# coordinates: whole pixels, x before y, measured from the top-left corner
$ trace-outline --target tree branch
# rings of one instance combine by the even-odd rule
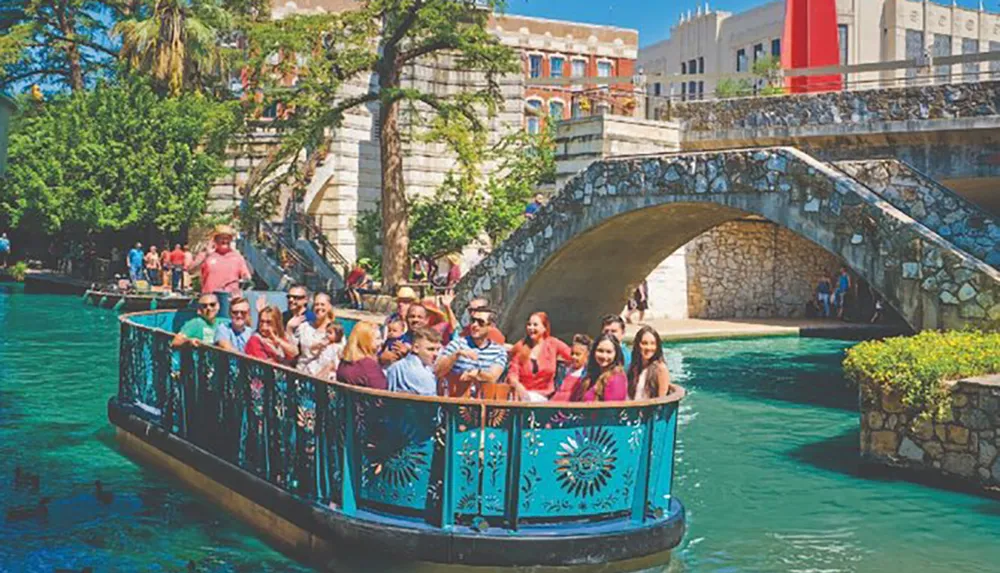
[[[397,59],[400,65],[410,62],[420,57],[440,50],[455,49],[458,47],[456,43],[439,39],[432,42],[417,46],[400,54]]]
[[[431,107],[439,113],[446,113],[449,111],[456,111],[461,114],[470,121],[474,130],[482,130],[484,127],[472,108],[468,106],[452,106],[446,105],[439,97],[426,93],[420,93],[410,98],[422,102]]]
[[[410,29],[416,21],[418,12],[423,6],[423,0],[415,0],[408,10],[406,15],[403,20],[383,46],[385,50],[394,50],[398,44]]]
[[[54,68],[47,68],[43,69],[33,70],[10,76],[0,76],[0,86],[9,85],[28,78],[36,76],[45,76],[56,75],[64,77],[68,77],[69,73],[67,70],[62,70]]]
[[[81,39],[74,39],[66,37],[50,32],[45,32],[46,36],[55,41],[61,41],[73,43],[90,48],[94,50],[102,52],[116,58],[121,54],[119,52],[89,41]]]

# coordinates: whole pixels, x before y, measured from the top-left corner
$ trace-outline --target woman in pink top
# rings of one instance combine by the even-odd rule
[[[564,342],[550,335],[550,325],[547,313],[537,312],[530,316],[526,325],[526,336],[513,347],[507,377],[519,400],[539,402],[548,400],[555,391],[554,382],[558,361],[569,362],[571,350]]]
[[[620,344],[615,336],[608,334],[603,334],[595,340],[591,350],[585,378],[578,384],[573,393],[572,401],[592,402],[597,401],[623,401],[627,399],[627,380],[623,367],[623,356]]]

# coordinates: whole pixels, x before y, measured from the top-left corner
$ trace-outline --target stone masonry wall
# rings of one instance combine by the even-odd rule
[[[821,275],[834,276],[842,263],[837,257],[789,231],[767,221],[735,221],[720,225],[700,236],[687,245],[688,308],[689,316],[698,318],[803,317],[807,302],[812,299],[814,287]]]
[[[1000,459],[997,455],[1000,448],[1000,375],[961,380],[952,387],[953,407],[949,416],[939,421],[919,420],[901,404],[898,397],[867,385],[861,386],[861,453],[864,458],[881,464],[909,469],[927,474],[957,477],[963,481],[980,487],[992,489],[1000,487]]]
[[[685,131],[706,132],[723,130],[832,125],[881,121],[897,121],[962,118],[1000,115],[1000,82],[987,82],[824,93],[768,97],[741,98],[707,101],[675,103],[671,105],[668,119],[680,122]]]

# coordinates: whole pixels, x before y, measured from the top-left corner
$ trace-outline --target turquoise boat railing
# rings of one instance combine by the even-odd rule
[[[644,402],[537,404],[404,395],[322,381],[291,369],[210,347],[174,351],[168,346],[183,317],[172,312],[151,312],[123,316],[121,324],[119,407],[305,501],[348,516],[360,515],[406,527],[441,529],[465,527],[472,531],[510,536],[539,531],[572,532],[597,528],[606,531],[647,527],[684,513],[672,495],[678,407],[684,389],[673,387],[666,398]]]

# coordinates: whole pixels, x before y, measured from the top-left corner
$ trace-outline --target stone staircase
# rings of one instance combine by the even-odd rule
[[[833,162],[833,166],[861,183],[895,207],[940,236],[954,247],[995,268],[1000,270],[1000,221],[993,215],[917,170],[906,163],[895,159],[874,159]]]

